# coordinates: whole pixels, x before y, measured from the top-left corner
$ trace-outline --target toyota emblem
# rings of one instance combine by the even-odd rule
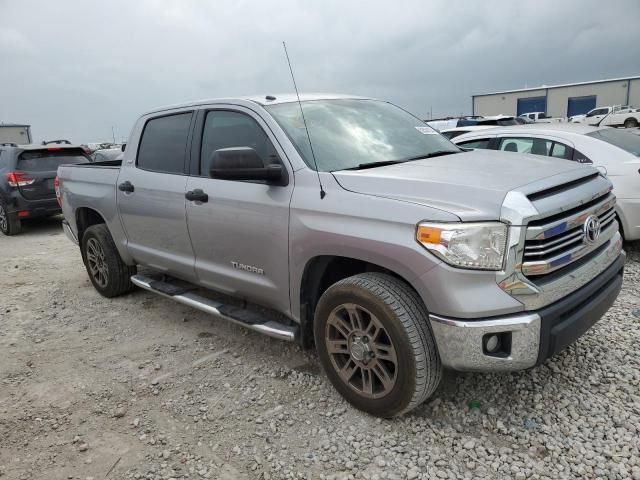
[[[586,242],[590,243],[594,243],[598,238],[601,231],[601,227],[600,222],[598,217],[594,215],[590,215],[586,220],[583,227],[584,238]]]

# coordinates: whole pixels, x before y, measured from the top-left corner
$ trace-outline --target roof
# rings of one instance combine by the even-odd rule
[[[295,93],[286,93],[284,94],[277,94],[259,95],[240,97],[204,99],[190,102],[160,107],[144,113],[146,114],[155,113],[168,110],[211,104],[222,103],[252,102],[263,106],[270,105],[295,102],[299,99]],[[353,95],[330,93],[304,93],[300,95],[300,101],[304,102],[308,101],[346,99],[357,99],[362,100],[371,98]],[[273,100],[267,100],[267,96],[276,98]]]
[[[30,128],[31,126],[32,125],[25,124],[7,123],[0,123],[0,127],[25,127]]]
[[[513,134],[554,135],[554,133],[562,133],[572,135],[585,135],[595,131],[611,128],[612,127],[602,127],[571,123],[531,123],[533,124],[517,125],[500,127],[500,126],[493,128],[486,132],[491,135]],[[455,141],[467,139],[477,136],[480,132],[472,131],[456,137]]]
[[[472,132],[489,129],[496,128],[496,125],[470,125],[468,126],[464,126],[445,129],[441,130],[441,132],[454,132],[459,131]]]
[[[486,96],[491,95],[510,93],[533,91],[566,87],[602,83],[640,79],[640,75],[636,75],[638,76],[634,76],[615,78],[598,80],[565,84],[551,85],[543,85],[541,86],[528,88],[507,90],[472,95],[472,97]]]
[[[23,150],[42,150],[51,149],[55,150],[64,149],[74,149],[83,148],[79,145],[69,144],[52,144],[48,145],[36,144],[28,144],[24,145],[17,145],[17,147],[13,147]]]

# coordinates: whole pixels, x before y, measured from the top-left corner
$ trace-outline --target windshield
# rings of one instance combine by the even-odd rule
[[[58,166],[65,164],[72,164],[89,163],[89,159],[81,149],[75,149],[45,150],[35,150],[25,151],[20,155],[16,169],[23,171],[32,172],[52,172],[57,170]]]
[[[439,152],[456,153],[461,150],[422,121],[398,107],[382,101],[345,99],[343,100],[329,100],[307,101],[302,103],[309,133],[319,171],[330,171],[357,168],[367,164],[386,162],[407,161]],[[265,107],[287,134],[308,166],[314,169],[312,156],[298,103],[284,103]]]
[[[632,133],[612,128],[606,128],[604,129],[595,131],[587,134],[588,136],[599,139],[623,149],[637,157],[640,157],[640,136]]]

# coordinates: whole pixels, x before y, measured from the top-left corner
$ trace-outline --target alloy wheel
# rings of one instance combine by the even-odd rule
[[[359,394],[369,398],[380,398],[388,394],[395,386],[398,374],[398,362],[396,350],[391,339],[382,323],[376,316],[366,309],[353,303],[339,305],[332,311],[326,323],[325,336],[325,345],[333,366],[343,382],[348,385]]]
[[[95,238],[91,238],[87,241],[86,248],[86,256],[90,272],[95,282],[102,288],[106,287],[109,279],[108,268],[104,252],[99,242]]]

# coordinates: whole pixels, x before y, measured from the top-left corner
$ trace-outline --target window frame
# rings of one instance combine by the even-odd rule
[[[461,148],[472,149],[489,150],[493,150],[493,144],[496,137],[486,137],[482,137],[470,138],[455,144]],[[481,148],[467,147],[464,143],[479,142],[482,141],[487,141],[487,148]]]
[[[194,125],[195,111],[194,109],[190,109],[186,110],[182,110],[159,115],[152,116],[146,119],[141,133],[139,137],[134,165],[136,169],[149,172],[184,176],[188,175],[188,166],[190,163],[191,150],[190,146],[192,141]],[[183,166],[181,171],[171,172],[146,168],[139,166],[139,156],[145,133],[147,127],[151,121],[163,118],[180,115],[184,115],[185,114],[191,114],[185,147],[185,154]]]
[[[191,160],[189,165],[188,174],[190,176],[220,181],[246,183],[275,186],[284,186],[289,184],[289,171],[284,150],[268,125],[257,113],[245,108],[236,108],[226,105],[215,106],[209,105],[196,111],[196,119],[194,123],[193,135],[193,139],[191,143]],[[270,142],[273,148],[277,153],[279,161],[283,168],[283,177],[282,185],[269,184],[264,181],[222,179],[212,179],[207,172],[201,172],[201,157],[202,143],[205,131],[206,119],[207,115],[211,112],[226,112],[224,111],[245,115],[252,119],[262,130]]]

